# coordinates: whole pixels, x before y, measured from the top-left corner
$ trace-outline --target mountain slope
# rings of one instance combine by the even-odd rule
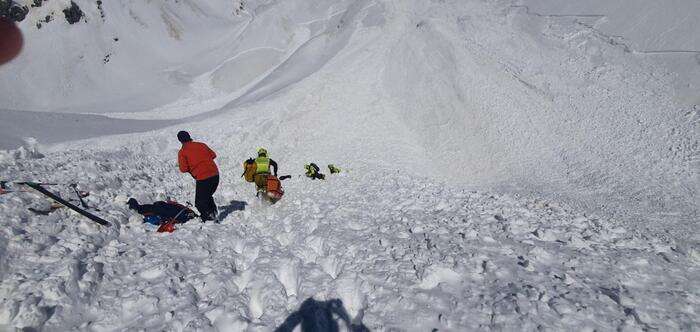
[[[282,18],[265,41],[263,32],[224,41],[218,63],[194,73],[177,100],[143,112],[111,114],[114,118],[175,119],[180,124],[148,131],[42,146],[43,159],[35,153],[0,152],[0,178],[74,182],[92,193],[88,201],[115,225],[105,230],[65,210],[38,217],[24,209],[43,200],[28,192],[0,196],[0,326],[54,330],[268,330],[280,324],[305,298],[342,299],[346,309],[373,330],[570,329],[691,329],[698,324],[698,253],[697,109],[677,102],[669,83],[674,78],[655,63],[626,53],[623,47],[569,20],[529,15],[508,2],[454,1],[386,1],[342,2],[292,11],[295,3],[269,1],[256,7],[255,15]],[[215,198],[223,211],[222,225],[189,222],[171,234],[156,234],[125,206],[128,196],[147,202],[169,198],[192,201],[193,181],[176,171],[177,131],[184,129],[216,150],[223,180]],[[286,197],[275,206],[264,206],[254,198],[252,185],[240,180],[241,162],[263,145],[292,179],[285,182]],[[323,182],[299,177],[308,162],[339,165],[347,172]],[[269,40],[283,42],[284,47],[263,47]],[[70,196],[64,185],[55,188]]]
[[[341,299],[352,316],[362,315],[363,323],[372,330],[481,329],[589,328],[594,329],[687,329],[698,322],[695,314],[698,265],[698,248],[629,231],[610,220],[587,215],[550,201],[471,191],[416,176],[342,160],[347,173],[329,177],[328,181],[313,181],[295,176],[285,182],[286,198],[271,207],[255,199],[252,184],[233,180],[239,166],[230,156],[246,153],[234,145],[216,147],[226,179],[217,196],[223,218],[222,225],[189,222],[170,234],[160,234],[126,209],[127,195],[147,201],[172,197],[185,201],[193,189],[190,180],[173,172],[168,162],[176,146],[154,136],[129,148],[82,149],[81,160],[75,160],[76,151],[50,153],[47,160],[28,161],[9,169],[44,173],[53,168],[52,180],[69,181],[77,172],[84,175],[82,188],[93,191],[87,203],[102,207],[101,215],[114,222],[114,227],[103,228],[63,209],[48,216],[32,215],[23,208],[41,200],[35,194],[19,194],[0,205],[5,224],[2,230],[2,325],[48,329],[123,330],[140,328],[178,330],[268,330],[280,324],[306,298]],[[68,187],[53,187],[68,195]]]

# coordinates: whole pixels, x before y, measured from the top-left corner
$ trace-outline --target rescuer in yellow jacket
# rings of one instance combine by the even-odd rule
[[[263,148],[259,148],[257,152],[258,156],[254,161],[256,165],[255,181],[256,185],[258,191],[265,190],[266,185],[267,175],[273,174],[273,175],[277,176],[278,165],[275,161],[269,158],[267,150]]]

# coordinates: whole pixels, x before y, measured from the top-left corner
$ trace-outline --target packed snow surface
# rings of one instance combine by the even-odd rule
[[[694,330],[700,326],[700,236],[698,232],[698,108],[691,93],[678,88],[679,72],[640,51],[654,40],[609,38],[627,24],[618,20],[619,9],[591,1],[576,8],[536,1],[323,1],[292,1],[192,1],[164,2],[104,1],[104,18],[90,1],[75,1],[85,12],[84,23],[49,22],[32,31],[36,21],[68,1],[49,1],[22,23],[28,40],[46,43],[27,47],[23,56],[0,70],[0,108],[1,130],[0,179],[57,182],[46,188],[74,198],[70,183],[91,193],[85,202],[113,225],[104,228],[62,207],[44,216],[26,210],[48,206],[49,201],[26,188],[0,196],[0,329],[81,330],[269,331],[278,326],[309,297],[321,301],[339,299],[354,321],[373,330]],[[169,234],[159,233],[126,207],[127,199],[193,201],[194,182],[176,170],[177,133],[182,128],[217,151],[222,180],[215,198],[220,207],[221,225],[191,221]],[[241,163],[263,145],[291,178],[283,182],[285,197],[272,207],[255,198],[253,185],[240,178]],[[299,176],[306,162],[340,165],[344,172],[319,182]],[[694,41],[669,32],[687,29],[682,20],[668,32],[678,47],[692,48]],[[686,74],[698,69],[690,62]],[[686,11],[698,14],[692,3]]]
[[[554,0],[518,0],[515,4],[531,15],[568,20],[622,47],[627,52],[647,59],[664,68],[675,76],[671,84],[676,92],[676,98],[684,102],[700,104],[700,33],[700,20],[697,19],[700,12],[700,2],[693,0],[669,0],[665,1],[645,0],[619,0],[615,1],[597,0],[564,1]]]

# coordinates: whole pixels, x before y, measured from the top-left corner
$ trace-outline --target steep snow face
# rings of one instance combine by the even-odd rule
[[[32,8],[29,15],[20,25],[27,42],[21,55],[4,68],[0,86],[4,92],[0,101],[4,108],[36,111],[101,112],[128,109],[138,109],[162,103],[182,91],[180,81],[187,79],[187,71],[197,71],[196,64],[210,62],[208,50],[234,38],[237,31],[243,28],[247,20],[245,15],[233,13],[238,9],[236,1],[209,1],[205,3],[197,1],[159,2],[125,1],[105,1],[98,4],[94,1],[74,1],[83,13],[81,20],[70,24],[62,11],[72,5],[70,0],[45,1],[41,6]],[[190,63],[195,65],[180,67]]]
[[[586,208],[604,211],[628,221],[651,217],[666,222],[680,221],[688,227],[697,219],[697,106],[684,106],[675,101],[671,85],[674,78],[652,62],[635,56],[595,32],[571,23],[566,19],[528,15],[522,8],[512,6],[487,9],[475,3],[461,4],[444,11],[446,4],[426,4],[422,9],[409,4],[399,9],[404,15],[392,22],[396,31],[386,55],[384,86],[397,105],[393,110],[428,154],[431,170],[438,178],[512,190],[557,195]]]
[[[194,78],[205,72],[214,71],[213,85],[221,91],[235,91],[282,61],[282,55],[302,42],[311,22],[325,19],[342,8],[344,1],[311,4],[304,1],[263,2],[257,1],[187,1],[164,2],[121,1],[75,1],[84,15],[79,21],[71,24],[64,18],[63,10],[70,7],[71,2],[66,0],[46,1],[39,7],[32,8],[29,15],[21,24],[27,44],[21,56],[2,68],[0,104],[6,109],[41,111],[102,113],[146,110],[169,103],[190,92],[190,86]],[[210,99],[216,96],[206,95]]]

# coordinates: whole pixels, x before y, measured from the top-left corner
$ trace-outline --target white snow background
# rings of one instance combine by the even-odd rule
[[[355,321],[377,331],[551,330],[697,330],[700,325],[700,271],[698,115],[700,99],[700,9],[697,1],[549,1],[395,0],[102,1],[76,0],[86,17],[70,26],[61,15],[71,1],[48,0],[20,23],[27,45],[20,56],[0,69],[0,179],[58,182],[49,188],[71,198],[70,182],[91,193],[86,202],[113,225],[106,229],[64,208],[42,217],[26,209],[48,205],[47,199],[29,191],[0,195],[0,330],[53,331],[271,331],[310,297],[320,300],[340,299]],[[218,152],[222,181],[215,196],[223,217],[221,225],[189,221],[170,234],[160,234],[124,205],[127,199],[193,201],[194,182],[176,170],[177,132],[183,128]],[[257,201],[252,185],[241,179],[241,162],[263,145],[291,179],[284,181],[285,197],[272,207]],[[307,162],[338,165],[345,171],[320,182],[300,177]]]

